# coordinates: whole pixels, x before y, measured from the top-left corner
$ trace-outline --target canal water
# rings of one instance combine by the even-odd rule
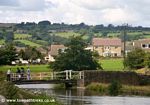
[[[148,97],[139,97],[133,96],[135,97],[125,96],[126,97],[119,96],[115,97],[105,96],[99,96],[94,93],[94,94],[88,91],[86,91],[83,89],[67,89],[69,90],[61,89],[53,89],[54,85],[50,84],[31,84],[29,85],[17,85],[18,87],[27,89],[32,91],[36,93],[45,93],[50,96],[56,97],[57,100],[61,102],[65,105],[150,105],[150,98]]]

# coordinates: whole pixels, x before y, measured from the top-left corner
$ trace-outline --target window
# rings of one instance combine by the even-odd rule
[[[142,48],[145,48],[146,46],[146,44],[142,44]]]
[[[110,47],[108,46],[106,46],[105,49],[110,49]]]
[[[116,49],[119,47],[115,46],[115,50]]]
[[[142,44],[142,48],[150,48],[150,45],[148,44]]]
[[[99,48],[97,47],[99,46],[95,46],[95,49]]]
[[[114,56],[117,57],[117,53],[115,53]]]

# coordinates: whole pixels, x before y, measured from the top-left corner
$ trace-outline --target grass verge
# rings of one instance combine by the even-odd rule
[[[119,94],[118,95],[126,96],[127,95],[134,96],[132,95],[145,96],[149,96],[150,98],[150,86],[136,86],[122,85],[119,91]],[[97,96],[97,94],[100,95],[111,95],[109,93],[110,89],[109,91],[110,85],[110,84],[95,83],[93,83],[89,84],[87,87],[86,85],[86,90],[92,91],[93,94],[94,92]]]
[[[50,70],[49,65],[29,65],[30,68],[31,72],[47,72],[51,71],[51,68]],[[28,65],[16,66],[11,66],[8,65],[4,66],[0,66],[0,71],[6,72],[10,67],[12,70],[12,72],[16,72],[18,66],[20,69],[22,67],[26,70],[28,66]]]
[[[101,65],[104,70],[109,71],[119,71],[123,70],[123,59],[115,59],[111,58],[113,59],[104,59],[100,60]]]

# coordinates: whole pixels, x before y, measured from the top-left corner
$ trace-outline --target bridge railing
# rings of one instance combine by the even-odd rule
[[[82,79],[83,77],[83,72],[81,71],[76,71],[68,70],[64,70],[66,71],[56,72],[54,74],[55,79],[67,79],[65,80],[72,79],[77,79],[75,80],[79,79]]]
[[[83,77],[83,72],[81,71],[77,71],[65,70],[67,71],[55,72],[41,72],[35,73],[35,72],[30,74],[30,80],[66,80],[73,79],[77,80],[78,79],[82,79]],[[12,81],[21,80],[27,80],[27,75],[25,72],[24,74],[12,73],[11,75],[11,79]]]
[[[25,74],[12,73],[11,74],[11,80],[13,81],[22,80],[26,80],[27,79],[27,75]]]

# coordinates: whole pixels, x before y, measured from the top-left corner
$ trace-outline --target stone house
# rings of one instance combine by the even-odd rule
[[[143,39],[135,40],[133,43],[133,47],[136,48],[140,48],[145,51],[148,52],[150,52],[150,38],[146,38],[148,39]]]
[[[93,38],[92,42],[93,50],[99,52],[97,53],[101,56],[108,57],[106,56],[115,57],[121,57],[122,55],[121,51],[122,49],[122,44],[121,39],[117,38]]]
[[[46,60],[50,62],[51,62],[55,61],[55,57],[59,54],[59,51],[64,52],[64,50],[67,48],[63,45],[51,45],[49,49],[48,55],[45,57],[45,61]]]

